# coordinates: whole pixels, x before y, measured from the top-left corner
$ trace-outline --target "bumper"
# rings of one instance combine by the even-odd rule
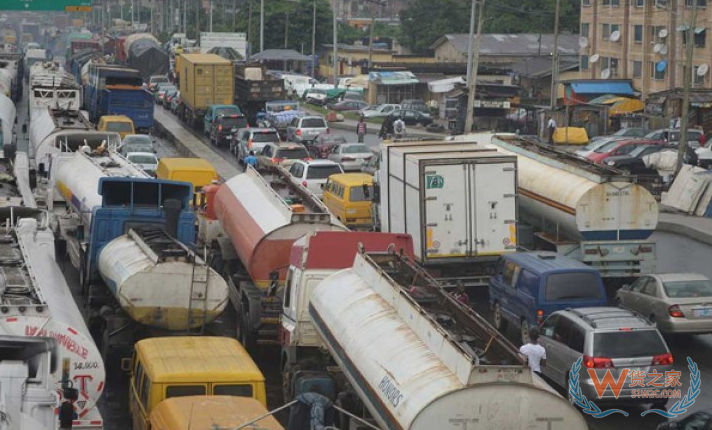
[[[677,318],[673,320],[660,320],[656,321],[658,329],[662,332],[669,333],[692,334],[703,334],[712,333],[712,318],[700,319]]]
[[[342,167],[345,171],[360,171],[362,167],[362,163],[359,159],[358,161],[350,161],[342,162],[340,163]]]

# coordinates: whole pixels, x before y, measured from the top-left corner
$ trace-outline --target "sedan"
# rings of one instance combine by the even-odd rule
[[[171,99],[170,108],[171,112],[175,114],[177,111],[181,103],[180,95],[180,91],[178,91],[175,96]]]
[[[586,158],[597,149],[602,147],[607,144],[614,141],[627,140],[626,138],[609,136],[605,138],[597,140],[591,140],[587,145],[580,149],[575,151],[576,155],[582,158]]]
[[[712,430],[712,409],[707,409],[698,411],[691,413],[684,418],[678,420],[665,422],[662,423],[657,426],[656,430]]]
[[[367,107],[368,103],[358,100],[351,100],[347,99],[342,101],[327,105],[328,109],[336,111],[358,111],[363,109]]]
[[[177,91],[176,87],[172,85],[161,85],[155,93],[155,103],[158,104],[162,104],[164,98],[166,93],[170,91]]]
[[[424,126],[428,125],[434,121],[431,116],[422,112],[416,110],[408,109],[396,109],[388,116],[394,119],[399,118],[403,120],[406,125],[415,125],[420,124]]]
[[[166,109],[170,108],[171,104],[173,98],[177,96],[179,91],[177,89],[173,89],[165,92],[162,102],[163,107]]]
[[[596,149],[585,158],[597,164],[601,164],[603,160],[613,156],[627,155],[638,146],[645,145],[663,145],[662,141],[638,139],[631,140],[612,141],[605,145]]]
[[[374,118],[385,117],[395,109],[400,109],[400,105],[396,104],[380,104],[382,105],[369,106],[361,110],[360,114],[367,118]]]
[[[613,137],[619,137],[631,139],[634,138],[642,138],[649,134],[650,130],[643,128],[623,128],[610,135],[598,136],[592,137],[588,143],[593,143],[600,140],[604,140]]]
[[[643,157],[662,150],[667,147],[663,145],[641,145],[634,148],[632,151],[625,155],[618,155],[609,157],[603,160],[602,164],[618,169],[629,174],[655,174],[654,170],[647,167],[644,162]]]
[[[307,145],[310,154],[313,158],[320,159],[327,158],[333,147],[340,144],[347,143],[346,139],[343,135],[339,135],[330,133],[321,133],[312,143]]]
[[[697,334],[712,333],[712,281],[707,277],[696,274],[662,274],[642,276],[631,285],[624,285],[618,292],[614,301],[616,305],[633,310],[648,318],[651,322],[655,323],[660,331],[668,333]]]
[[[345,171],[359,171],[365,162],[369,160],[373,157],[373,153],[363,144],[352,143],[350,144],[342,144],[334,147],[328,157],[331,160],[340,164]]]

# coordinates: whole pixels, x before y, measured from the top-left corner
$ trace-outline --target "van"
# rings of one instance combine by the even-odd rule
[[[265,415],[269,412],[259,401],[245,397],[223,396],[188,396],[169,398],[158,404],[150,415],[150,430],[194,430],[231,429],[247,423],[261,416]],[[257,428],[267,430],[285,430],[273,416],[267,416],[253,424]]]
[[[490,305],[494,312],[494,325],[498,330],[504,331],[510,323],[520,330],[522,343],[527,343],[530,328],[539,326],[551,313],[563,309],[602,306],[607,306],[607,297],[601,276],[597,270],[578,261],[560,254],[544,251],[534,251],[508,254],[501,257],[495,269],[495,273],[490,279],[488,288]]]
[[[206,160],[198,158],[169,158],[160,158],[156,172],[157,179],[162,179],[187,182],[192,183],[196,198],[198,197],[203,187],[211,183],[219,178],[215,168]]]
[[[135,344],[133,358],[124,365],[130,369],[129,408],[134,430],[147,430],[151,428],[150,416],[156,407],[167,399],[186,396],[206,396],[221,395],[253,398],[266,408],[265,378],[250,356],[237,340],[225,337],[197,336],[172,336],[143,339]]]
[[[363,230],[371,230],[372,226],[371,210],[373,194],[373,176],[362,173],[331,174],[324,186],[323,202],[336,217],[349,228]]]
[[[101,131],[118,132],[122,140],[128,135],[135,134],[135,129],[133,121],[129,117],[122,115],[105,115],[100,118],[97,125],[97,130]]]

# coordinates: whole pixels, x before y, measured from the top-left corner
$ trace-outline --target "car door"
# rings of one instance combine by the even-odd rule
[[[269,161],[272,157],[273,149],[272,145],[268,144],[262,150],[258,157],[258,167],[266,166],[269,165],[270,161]]]
[[[558,341],[554,339],[555,330],[561,317],[561,314],[553,314],[546,319],[542,324],[541,327],[539,343],[546,351],[547,361],[547,365],[542,368],[542,373],[549,378],[557,382],[562,378],[561,373],[563,366],[561,359],[559,357],[559,350]]]
[[[634,282],[630,287],[627,292],[621,296],[621,303],[624,307],[628,308],[637,312],[641,312],[642,302],[642,291],[643,289],[651,279],[649,276],[643,276]]]
[[[520,298],[518,296],[516,289],[516,284],[521,268],[512,261],[507,261],[505,264],[502,279],[502,303],[501,307],[503,317],[513,324],[519,326],[519,312],[521,308]]]
[[[415,125],[417,122],[417,114],[415,111],[411,110],[406,110],[405,113],[405,117],[404,122],[409,125]]]
[[[552,343],[550,348],[546,348],[547,360],[547,367],[551,366],[552,379],[562,387],[566,387],[566,376],[572,366],[567,362],[571,354],[569,343],[573,323],[568,317],[561,315],[555,326],[553,336],[551,337]]]
[[[327,158],[335,162],[340,163],[341,155],[341,145],[337,145],[332,148],[332,149]]]
[[[644,316],[649,318],[652,320],[656,320],[655,315],[660,313],[660,307],[661,297],[659,289],[663,287],[658,285],[658,280],[650,276],[649,279],[641,290],[639,304],[636,310]]]

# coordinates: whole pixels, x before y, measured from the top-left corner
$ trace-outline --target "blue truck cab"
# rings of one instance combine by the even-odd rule
[[[500,258],[493,275],[490,279],[488,288],[490,305],[494,311],[494,325],[499,330],[504,331],[509,323],[519,328],[523,344],[528,340],[528,332],[531,327],[537,327],[552,313],[561,309],[601,306],[607,306],[607,299],[604,285],[600,274],[597,270],[578,261],[557,253],[545,251],[535,251],[508,254]]]
[[[210,134],[213,121],[219,116],[232,115],[238,115],[242,114],[242,113],[239,107],[235,105],[209,105],[206,110],[204,118],[204,133],[207,137]]]

